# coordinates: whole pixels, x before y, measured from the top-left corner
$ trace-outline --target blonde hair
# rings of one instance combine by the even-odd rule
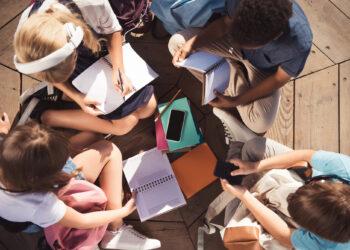
[[[29,17],[15,34],[14,43],[14,49],[19,62],[24,63],[33,61],[42,58],[60,48],[66,44],[68,38],[64,28],[64,24],[69,22],[81,27],[84,32],[84,37],[83,42],[84,46],[88,48],[94,53],[98,53],[101,49],[100,42],[92,31],[85,22],[81,19],[79,15],[68,13],[66,11],[49,9],[44,13],[36,13]],[[62,83],[67,81],[69,77],[73,72],[75,67],[77,57],[77,53],[75,52],[59,64],[51,68],[36,74],[37,77],[45,81],[52,83]]]

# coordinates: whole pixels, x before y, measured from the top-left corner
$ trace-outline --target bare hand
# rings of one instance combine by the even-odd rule
[[[124,205],[122,209],[125,211],[125,216],[123,217],[127,216],[133,212],[136,208],[136,193],[134,192],[133,191],[132,196],[128,202]]]
[[[232,177],[233,176],[240,175],[247,175],[249,174],[258,172],[258,162],[251,162],[245,161],[238,159],[231,159],[230,162],[240,168],[231,172]]]
[[[128,95],[130,93],[135,90],[135,89],[131,82],[125,74],[125,73],[119,70],[113,70],[112,79],[113,82],[116,90],[124,96]]]
[[[226,191],[230,193],[236,197],[240,199],[242,199],[244,193],[249,192],[245,187],[241,186],[234,185],[234,186],[228,183],[227,180],[223,179],[221,179],[221,185],[224,191]]]
[[[7,134],[8,134],[9,131],[11,127],[11,124],[8,116],[7,113],[4,112],[0,120],[0,133]]]
[[[189,56],[193,51],[193,44],[195,39],[191,39],[187,41],[180,49],[176,51],[173,57],[172,62],[175,67],[179,67],[177,64]]]
[[[80,105],[83,111],[91,115],[96,116],[103,114],[103,112],[99,110],[96,106],[100,104],[99,102],[90,98],[85,96],[83,100],[83,103]]]
[[[215,94],[217,98],[216,97],[213,101],[209,102],[210,105],[217,108],[231,108],[235,107],[239,105],[237,101],[237,97],[226,96],[216,91],[215,90]]]

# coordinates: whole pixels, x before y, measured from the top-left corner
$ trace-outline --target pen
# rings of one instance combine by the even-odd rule
[[[156,122],[164,113],[174,101],[176,98],[180,93],[182,89],[179,89],[177,92],[168,103],[165,107],[160,113],[161,114],[158,114],[154,121]]]
[[[124,91],[123,86],[123,84],[120,70],[118,67],[118,76],[120,83],[121,90],[122,92]],[[106,57],[102,57],[105,62],[112,68],[113,68],[113,66],[108,60]],[[123,96],[123,100],[125,101],[125,96]]]

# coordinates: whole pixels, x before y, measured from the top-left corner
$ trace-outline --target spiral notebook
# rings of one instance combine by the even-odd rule
[[[75,78],[72,82],[75,87],[90,98],[98,101],[101,103],[96,107],[105,114],[110,113],[115,110],[136,92],[158,77],[158,74],[137,54],[129,44],[124,44],[122,49],[123,51],[123,59],[126,77],[128,77],[136,91],[129,94],[124,98],[115,88],[112,82],[112,68],[110,59],[108,55],[99,59],[88,68]]]
[[[156,148],[139,154],[124,161],[123,164],[123,171],[128,182],[129,186],[132,191],[136,191],[136,206],[141,222],[145,221],[156,216],[163,214],[186,204],[184,197],[181,191],[167,156]]]
[[[230,68],[228,63],[225,58],[212,54],[205,52],[200,51],[192,54],[184,60],[178,63],[179,66],[184,67],[190,69],[196,70],[204,74],[204,83],[202,86],[202,105],[208,104],[211,101],[216,98],[214,92],[215,90],[221,93],[223,93],[226,89],[228,87],[230,75]]]

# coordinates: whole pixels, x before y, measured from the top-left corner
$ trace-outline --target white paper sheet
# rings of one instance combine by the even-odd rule
[[[136,203],[137,209],[141,222],[149,219],[169,211],[186,204],[186,202],[180,189],[178,183],[174,174],[167,156],[157,149],[155,148],[139,154],[133,157],[128,159],[123,162],[123,171],[128,182],[131,190],[135,190],[137,188],[146,184],[157,183],[157,181],[171,175],[174,177],[162,183],[158,182],[158,184],[142,192],[138,192],[136,198]]]
[[[123,46],[123,56],[125,72],[126,75],[130,80],[136,90],[135,92],[131,93],[124,98],[122,96],[115,88],[112,82],[112,67],[102,58],[93,64],[73,80],[73,85],[79,90],[90,98],[102,103],[96,107],[106,114],[107,114],[117,109],[120,105],[137,91],[159,76],[132,48],[128,43]],[[110,61],[108,56],[105,58]]]

